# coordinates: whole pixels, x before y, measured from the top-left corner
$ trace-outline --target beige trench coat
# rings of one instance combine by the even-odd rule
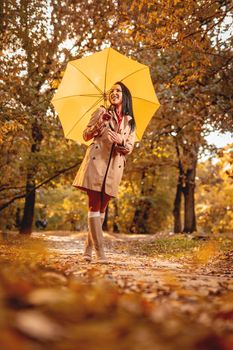
[[[94,136],[93,141],[88,147],[85,156],[74,180],[72,185],[85,191],[87,189],[93,190],[101,192],[105,179],[105,193],[117,198],[119,185],[122,178],[126,160],[126,156],[132,152],[134,146],[135,136],[135,131],[131,132],[131,128],[128,121],[133,118],[128,115],[123,116],[119,131],[117,116],[113,110],[107,111],[111,115],[111,119],[105,123],[106,125],[99,135],[95,136],[94,135],[95,126],[99,119],[107,110],[103,107],[99,107],[93,114],[86,128],[83,133],[84,140],[87,140],[90,136]],[[121,145],[113,144],[108,140],[107,136],[109,127],[110,129],[121,134],[123,141]]]

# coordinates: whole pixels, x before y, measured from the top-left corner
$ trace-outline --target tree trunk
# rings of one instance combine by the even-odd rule
[[[182,185],[180,181],[180,175],[179,178],[176,190],[176,194],[174,202],[173,216],[174,218],[174,233],[178,233],[182,232],[181,214],[181,208],[182,190]]]
[[[135,211],[133,221],[130,228],[130,232],[133,233],[144,233],[145,231],[145,227],[143,219],[143,200],[140,200],[138,204],[138,206]]]
[[[138,233],[143,233],[146,231],[144,218],[145,214],[145,210],[144,208],[145,204],[145,200],[141,198],[140,198],[138,202],[137,206],[135,210],[133,219],[132,223],[130,227],[130,232],[133,233],[137,232]],[[141,182],[141,186],[140,197],[145,196],[145,185],[146,175],[145,170],[142,171]]]
[[[35,193],[36,195],[35,188],[35,184],[34,175],[29,172],[28,172],[26,184],[26,195],[25,200],[24,211],[22,220],[20,228],[20,233],[23,234],[31,234],[32,230],[35,202]]]
[[[15,226],[16,228],[20,228],[20,221],[21,223],[20,214],[20,209],[18,206],[16,211],[15,218]]]
[[[32,230],[33,220],[34,216],[35,200],[36,196],[35,185],[35,180],[37,172],[37,166],[33,166],[30,161],[27,174],[26,187],[26,193],[24,209],[22,221],[21,220],[20,231],[19,229],[20,234],[31,234]],[[43,138],[43,136],[39,126],[35,122],[32,126],[32,135],[34,142],[31,147],[31,154],[33,155],[35,152],[39,152],[40,148],[40,144]]]
[[[174,233],[178,233],[182,232],[181,212],[181,202],[183,190],[183,187],[184,173],[181,161],[179,160],[178,164],[179,174],[177,186],[176,190],[176,194],[174,202],[173,214],[174,220]],[[177,147],[177,152],[178,156],[180,155],[179,152],[178,145]]]
[[[178,159],[179,178],[177,186],[176,196],[174,202],[173,217],[174,215],[174,232],[177,233],[181,232],[181,225],[182,227],[180,209],[181,211],[181,198],[183,192],[184,198],[184,226],[183,233],[191,233],[196,231],[195,201],[194,195],[195,193],[195,181],[197,161],[198,151],[199,147],[198,143],[191,146],[193,147],[186,150],[186,156],[189,155],[190,162],[190,166],[188,170],[184,171],[181,160],[180,150],[176,139],[176,148]]]
[[[195,190],[195,181],[196,167],[196,163],[193,169],[189,169],[186,174],[186,185],[183,191],[184,195],[184,227],[183,232],[187,233],[191,233],[195,231],[196,231],[196,226],[195,205],[195,196],[194,198]]]

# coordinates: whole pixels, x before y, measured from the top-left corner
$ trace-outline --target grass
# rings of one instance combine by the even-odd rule
[[[233,240],[228,238],[220,237],[214,237],[207,240],[190,239],[189,237],[183,236],[177,236],[179,237],[162,238],[151,241],[139,241],[129,245],[127,249],[130,254],[136,254],[148,256],[153,257],[160,255],[167,257],[173,257],[178,258],[184,255],[192,255],[198,252],[208,250],[212,247],[211,249],[214,249],[216,253],[226,253],[233,250]]]

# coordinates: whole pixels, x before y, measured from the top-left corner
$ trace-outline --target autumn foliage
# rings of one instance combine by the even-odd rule
[[[223,231],[224,224],[218,220],[214,228],[204,222],[210,218],[209,214],[203,214],[204,202],[196,184],[197,168],[200,159],[204,153],[215,154],[215,147],[207,144],[205,137],[211,130],[232,131],[232,38],[230,28],[232,21],[232,6],[230,1],[143,1],[126,1],[122,2],[106,1],[65,1],[65,7],[56,0],[38,2],[21,0],[17,1],[3,1],[0,8],[1,62],[0,68],[1,76],[0,146],[1,154],[0,205],[1,215],[0,222],[3,229],[18,229],[22,233],[30,233],[35,227],[35,222],[45,217],[50,229],[62,228],[77,229],[85,228],[85,198],[69,189],[85,151],[83,147],[65,139],[58,118],[55,114],[50,102],[68,61],[99,50],[110,44],[117,50],[150,66],[155,89],[161,103],[161,107],[147,129],[142,141],[128,160],[119,202],[113,202],[109,209],[108,226],[116,231],[151,233],[163,230],[188,233],[199,230]],[[222,203],[216,215],[224,216],[224,204]],[[229,167],[233,163],[229,156]],[[48,197],[54,198],[53,203]]]
[[[79,349],[192,350],[229,350],[233,348],[233,298],[232,271],[233,257],[232,236],[233,224],[232,143],[220,149],[205,140],[211,131],[232,133],[232,88],[233,84],[232,55],[232,2],[227,0],[186,0],[134,1],[92,0],[49,0],[3,0],[0,4],[0,176],[0,349],[5,350],[75,350]],[[110,263],[106,265],[88,264],[81,259],[87,229],[86,216],[87,200],[85,195],[70,186],[85,153],[86,147],[65,139],[59,119],[51,104],[51,100],[62,78],[67,62],[98,51],[110,45],[116,50],[149,66],[154,86],[161,106],[149,125],[141,142],[137,143],[127,162],[118,200],[112,200],[107,211],[104,239]]]

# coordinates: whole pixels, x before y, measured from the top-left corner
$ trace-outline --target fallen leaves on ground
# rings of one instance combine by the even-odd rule
[[[191,350],[217,349],[229,350],[233,348],[233,246],[232,239],[228,237],[215,237],[205,240],[196,240],[181,236],[150,236],[131,237],[124,235],[113,236],[105,234],[105,243],[110,263],[106,265],[84,262],[82,256],[85,233],[61,235],[54,233],[45,234],[41,237],[35,233],[31,238],[14,235],[4,236],[0,243],[0,305],[1,309],[0,320],[0,348],[6,350],[30,350],[123,349],[145,349],[172,350],[177,348]]]

